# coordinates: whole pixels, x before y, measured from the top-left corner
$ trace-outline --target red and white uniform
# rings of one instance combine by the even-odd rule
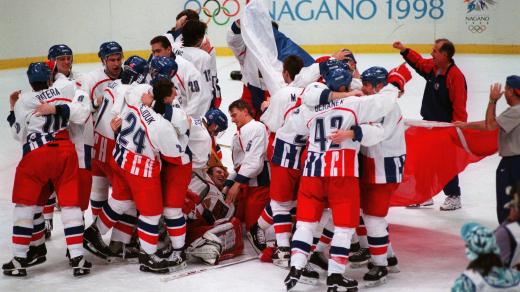
[[[178,70],[176,74],[172,79],[173,82],[177,90],[178,95],[176,98],[188,115],[196,117],[205,115],[204,114],[209,110],[212,99],[212,93],[211,88],[205,78],[193,64],[182,57],[177,56],[175,60],[178,65]]]
[[[114,81],[105,73],[104,68],[100,68],[87,73],[82,75],[80,82],[82,89],[88,93],[90,97],[95,111],[99,106],[97,103],[97,98],[104,96],[104,91],[107,87],[109,82]],[[95,115],[94,120],[97,120],[97,115]]]
[[[212,147],[212,139],[209,133],[203,123],[202,117],[200,118],[192,118],[192,122],[190,132],[188,146],[192,154],[192,166],[193,170],[200,170],[204,169],[207,165]]]
[[[221,97],[220,89],[218,86],[218,82],[216,72],[216,67],[213,67],[212,57],[205,51],[199,48],[195,47],[184,47],[182,57],[190,62],[198,69],[202,76],[203,81],[205,81],[208,88],[211,88],[212,92],[213,98],[220,99]]]

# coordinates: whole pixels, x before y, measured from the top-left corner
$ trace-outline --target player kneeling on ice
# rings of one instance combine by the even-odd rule
[[[43,222],[35,223],[34,218],[40,218],[41,208],[51,193],[41,191],[50,181],[55,189],[62,208],[62,221],[74,276],[82,276],[88,274],[92,265],[84,259],[82,245],[84,224],[80,204],[78,173],[78,158],[73,144],[70,139],[68,123],[82,123],[89,117],[90,111],[79,103],[86,97],[75,93],[72,81],[65,86],[51,87],[51,71],[45,63],[30,63],[27,73],[33,92],[22,94],[8,117],[15,138],[23,144],[23,157],[16,170],[12,200],[14,204],[13,248],[14,258],[2,266],[4,274],[10,276],[27,276],[27,267],[44,262],[46,251],[44,242],[32,249],[29,245],[39,243],[43,236]],[[11,106],[15,103],[17,96],[11,95]],[[41,250],[41,254],[34,252]]]

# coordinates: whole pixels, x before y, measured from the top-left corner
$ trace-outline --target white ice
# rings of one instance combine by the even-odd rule
[[[389,275],[386,286],[370,289],[370,291],[447,291],[468,263],[464,255],[464,245],[458,233],[463,222],[476,221],[492,228],[496,227],[495,172],[499,159],[496,154],[466,168],[460,176],[460,184],[462,191],[462,209],[450,212],[439,212],[439,207],[445,196],[441,193],[435,197],[435,207],[416,210],[401,208],[391,208],[388,218],[391,225],[391,240],[399,260],[400,273]],[[59,213],[56,213],[53,235],[47,243],[48,253],[47,262],[28,270],[29,276],[23,280],[0,276],[0,291],[181,291],[285,291],[283,281],[288,271],[270,264],[253,261],[191,276],[168,282],[160,282],[162,276],[138,272],[138,265],[107,265],[87,253],[86,257],[94,263],[91,275],[80,279],[74,279],[65,257],[65,243]],[[0,137],[4,137],[0,149],[0,260],[3,264],[11,259],[12,205],[11,194],[16,166],[21,157],[21,147],[12,139],[6,118],[9,111],[8,95],[16,89],[29,90],[24,69],[0,71],[0,117]],[[504,82],[508,75],[520,73],[520,56],[496,55],[456,55],[455,60],[466,76],[468,87],[468,100],[467,107],[470,121],[483,119],[488,100],[489,87],[492,82]],[[229,103],[240,97],[242,89],[241,82],[229,80],[230,71],[239,69],[238,63],[232,57],[220,57],[218,61],[219,75],[223,96],[222,108],[225,112]],[[413,79],[407,86],[407,92],[399,101],[406,119],[420,119],[419,112],[425,81],[414,72]],[[390,55],[356,54],[360,71],[374,65],[390,68],[403,62],[398,53]],[[322,272],[319,286],[298,285],[293,291],[326,291],[324,280],[326,275]],[[100,64],[80,64],[73,67],[75,71],[84,72],[97,68]],[[365,269],[352,270],[348,267],[347,274],[361,282]],[[218,142],[229,146],[234,129],[233,125]],[[225,163],[231,166],[229,149],[224,148]],[[498,102],[497,114],[506,108],[505,100]],[[91,215],[86,213],[87,224],[91,223]],[[251,253],[251,248],[245,251]]]

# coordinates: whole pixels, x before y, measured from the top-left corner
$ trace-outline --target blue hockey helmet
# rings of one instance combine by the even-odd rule
[[[207,125],[209,126],[213,124],[217,125],[216,133],[223,131],[225,131],[228,127],[228,121],[227,117],[221,110],[214,108],[212,108],[206,112],[205,117]]]
[[[330,59],[326,61],[319,63],[320,75],[324,78],[329,72],[334,70],[337,69],[341,69],[350,70],[349,66],[347,62],[334,59]]]
[[[101,44],[99,49],[98,56],[103,60],[104,60],[109,56],[113,54],[123,54],[123,50],[122,48],[117,42],[113,41],[108,41],[110,42],[105,42]]]
[[[352,75],[349,70],[341,68],[337,68],[330,71],[325,75],[324,79],[327,86],[330,90],[335,91],[340,91],[341,87],[344,86],[347,91],[349,87],[352,80]]]
[[[388,72],[385,68],[381,67],[374,66],[367,69],[361,74],[361,78],[362,82],[369,82],[375,87],[380,83],[387,84]]]
[[[73,53],[70,47],[64,44],[58,44],[50,47],[48,53],[48,59],[51,60],[55,60],[59,57],[64,56],[73,56]]]
[[[176,74],[178,67],[177,63],[171,58],[167,57],[152,57],[150,64],[150,72],[152,79],[152,84],[159,80],[163,79],[167,79],[169,80]]]
[[[30,83],[39,82],[46,82],[50,80],[51,76],[51,71],[47,64],[43,62],[36,62],[30,64],[27,71],[27,75]]]
[[[123,66],[123,70],[121,74],[121,79],[123,84],[130,84],[133,82],[143,83],[149,70],[148,64],[146,60],[136,55],[130,57],[125,61]]]

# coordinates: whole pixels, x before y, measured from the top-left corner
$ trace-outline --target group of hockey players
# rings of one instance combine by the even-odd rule
[[[368,271],[362,279],[370,285],[384,284],[388,271],[397,271],[397,260],[391,248],[386,220],[391,194],[402,180],[406,153],[403,118],[397,102],[412,75],[404,64],[390,70],[377,66],[358,72],[354,54],[347,49],[319,59],[306,68],[302,59],[294,54],[284,59],[282,73],[285,84],[269,97],[262,91],[263,100],[257,101],[258,94],[248,89],[249,76],[262,79],[249,56],[241,34],[240,21],[235,21],[227,33],[228,44],[239,60],[243,74],[244,98],[232,102],[227,110],[237,129],[231,145],[234,171],[231,175],[220,162],[216,137],[229,126],[226,114],[220,109],[221,97],[217,76],[215,51],[206,36],[206,26],[194,11],[187,10],[178,14],[176,27],[164,35],[153,38],[150,43],[152,54],[148,60],[135,56],[125,56],[122,47],[115,41],[102,43],[98,54],[103,68],[87,73],[72,72],[73,52],[66,44],[55,45],[49,49],[47,62],[31,63],[26,73],[33,92],[15,92],[10,96],[11,110],[8,120],[14,136],[22,144],[23,156],[16,170],[12,199],[15,205],[12,242],[14,258],[2,267],[4,275],[25,277],[27,268],[46,261],[45,234],[50,235],[53,202],[58,201],[67,245],[66,254],[75,277],[88,274],[92,266],[84,256],[84,248],[107,261],[138,261],[143,272],[166,273],[185,268],[188,256],[213,264],[242,252],[242,221],[255,248],[276,265],[289,269],[285,284],[289,291],[299,282],[317,283],[319,276],[312,265],[328,271],[327,284],[329,291],[356,291],[358,282],[345,276],[348,261],[354,266],[368,265]],[[84,214],[90,205],[94,223],[85,227]],[[108,245],[101,236],[111,230],[111,237]],[[274,245],[268,242],[271,228],[274,232]]]

